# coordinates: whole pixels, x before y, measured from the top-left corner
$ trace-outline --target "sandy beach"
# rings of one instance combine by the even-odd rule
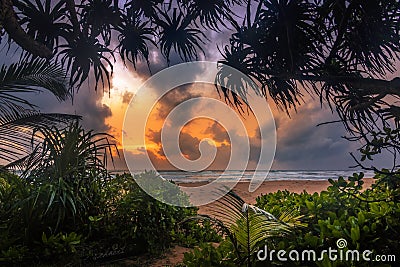
[[[256,204],[256,198],[261,195],[279,191],[287,190],[291,192],[298,193],[305,191],[309,193],[321,192],[327,189],[327,187],[331,185],[327,180],[293,180],[287,181],[266,181],[255,191],[251,193],[248,190],[249,186],[249,182],[240,182],[232,189],[248,203],[252,204]],[[172,248],[166,256],[158,260],[151,265],[153,267],[172,266],[177,263],[182,262],[184,253],[192,250],[178,246]],[[213,203],[199,207],[198,214],[209,214],[209,208]],[[198,183],[181,183],[180,186],[191,187],[197,187],[207,184],[203,182]],[[364,188],[370,187],[375,180],[371,178],[364,178]]]
[[[296,193],[300,193],[304,191],[311,193],[320,192],[326,190],[331,184],[326,180],[285,180],[287,181],[282,180],[280,181],[265,181],[257,190],[253,192],[249,192],[249,182],[240,182],[234,187],[233,191],[249,204],[255,204],[257,196],[263,195],[274,192],[286,190]],[[197,187],[207,184],[200,181],[200,183],[183,183],[179,185],[187,187]],[[375,179],[369,178],[364,178],[364,188],[370,187],[373,183]],[[212,205],[212,203],[204,206],[199,207],[199,214],[207,214],[207,206]]]

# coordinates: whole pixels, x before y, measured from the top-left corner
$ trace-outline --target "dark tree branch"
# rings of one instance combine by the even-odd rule
[[[349,111],[355,111],[365,109],[377,103],[381,100],[387,95],[385,94],[380,94],[375,97],[372,98],[368,101],[357,105],[350,108]]]
[[[73,26],[74,34],[76,37],[80,32],[80,27],[76,10],[75,1],[73,0],[66,0],[66,6],[70,15],[70,19]]]
[[[53,55],[52,51],[43,44],[36,41],[24,31],[18,21],[17,17],[13,8],[12,0],[0,0],[1,8],[1,15],[3,26],[5,30],[12,39],[22,48],[33,55],[43,58],[50,59]]]
[[[324,82],[334,84],[345,84],[353,86],[355,90],[362,90],[365,95],[385,95],[395,95],[400,96],[400,78],[398,77],[390,81],[381,79],[366,78],[362,77],[342,76],[336,76],[332,75],[326,76],[295,74],[284,74],[280,75],[273,75],[274,77],[285,80],[296,80],[301,81],[320,82]]]
[[[338,29],[337,36],[329,55],[326,60],[327,64],[333,58],[334,58],[339,50],[340,45],[342,42],[346,32],[348,24],[348,22],[350,18],[355,5],[356,1],[352,1],[346,9],[343,16]]]

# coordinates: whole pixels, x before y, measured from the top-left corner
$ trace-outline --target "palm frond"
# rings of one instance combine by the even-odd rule
[[[159,42],[162,53],[169,63],[170,54],[172,49],[182,58],[180,59],[187,61],[198,58],[197,51],[200,50],[204,55],[204,51],[201,46],[206,38],[205,34],[201,30],[189,27],[192,21],[190,17],[185,16],[181,13],[178,14],[175,8],[171,16],[166,12],[160,12],[160,19],[156,19],[156,24],[161,28],[160,33],[160,38]]]
[[[71,89],[68,84],[66,77],[66,74],[60,65],[53,63],[49,63],[44,60],[38,59],[31,61],[25,61],[12,64],[8,66],[4,65],[0,68],[0,100],[12,104],[19,104],[33,106],[28,101],[18,96],[19,93],[40,92],[44,90],[50,91],[54,95],[61,101],[65,100],[71,96]]]
[[[218,0],[179,0],[178,2],[187,10],[187,14],[194,20],[199,19],[201,25],[212,30],[216,30],[219,31],[221,26],[225,26],[224,19],[232,18],[232,9],[235,4],[238,4],[234,1]]]
[[[93,71],[95,80],[95,90],[97,90],[99,84],[101,84],[103,88],[110,87],[111,82],[110,82],[113,71],[113,65],[110,59],[105,55],[108,55],[115,60],[113,52],[93,36],[88,36],[80,33],[76,38],[69,38],[68,43],[59,46],[60,50],[58,57],[61,57],[61,63],[66,66],[67,71],[70,73],[70,84],[79,88],[89,77],[91,70]]]
[[[255,253],[260,247],[264,245],[266,241],[272,238],[290,233],[294,227],[301,227],[305,225],[301,222],[302,216],[295,216],[293,211],[285,211],[277,218],[270,213],[257,207],[248,204],[234,192],[231,191],[220,199],[209,205],[209,215],[193,217],[196,220],[209,220],[230,239],[236,251],[238,263],[250,266]],[[215,193],[220,195],[220,191]]]
[[[113,161],[113,149],[118,152],[115,144],[110,141],[113,137],[105,133],[95,133],[92,131],[86,131],[79,125],[78,121],[69,124],[66,128],[61,129],[54,127],[43,127],[38,129],[35,134],[42,137],[43,142],[38,144],[38,150],[39,159],[34,153],[31,157],[38,158],[37,162],[29,158],[31,164],[30,169],[31,177],[41,179],[53,179],[54,175],[67,181],[73,182],[76,175],[80,175],[80,177],[92,177],[93,175],[98,179],[105,178],[107,166],[107,161],[110,156]]]
[[[149,66],[149,51],[148,44],[156,45],[152,38],[154,32],[152,28],[148,27],[149,22],[141,22],[137,16],[126,16],[116,30],[120,33],[118,37],[119,43],[117,47],[119,51],[121,58],[126,65],[126,60],[130,61],[136,70],[136,64],[139,59],[143,58]]]
[[[108,0],[104,1],[102,0],[90,0],[78,6],[82,9],[82,13],[81,18],[84,26],[83,30],[84,32],[93,36],[97,36],[100,35],[106,44],[109,45],[111,41],[111,35],[112,29],[118,25],[120,21],[120,14],[118,6],[114,6],[114,0]]]
[[[20,24],[26,26],[27,34],[31,36],[36,40],[46,45],[49,49],[53,50],[59,43],[61,37],[65,37],[72,30],[71,26],[63,21],[65,19],[66,15],[65,1],[60,1],[53,5],[51,0],[46,0],[43,2],[39,0],[32,1],[24,0],[20,0],[18,1],[14,1],[15,6],[20,10],[19,14],[21,17]]]
[[[4,105],[0,105],[0,159],[10,163],[8,167],[14,166],[21,158],[31,154],[33,146],[42,139],[40,135],[34,135],[35,131],[40,128],[53,126],[62,127],[61,125],[65,125],[72,120],[79,120],[79,116],[63,114],[45,114],[32,110],[27,110],[17,106],[12,106],[12,111],[5,109]]]
[[[145,0],[147,1],[139,0],[130,0],[125,4],[125,8],[129,9],[128,10],[128,13],[137,13],[141,15],[143,14],[145,17],[150,18],[154,18],[154,19],[158,17],[158,13],[159,9],[158,10],[158,5],[161,5],[163,2],[163,0]]]

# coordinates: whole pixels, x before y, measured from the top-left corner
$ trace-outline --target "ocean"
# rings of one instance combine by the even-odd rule
[[[213,171],[193,172],[171,171],[160,171],[159,174],[165,179],[180,183],[207,182],[211,182],[217,179],[221,181],[228,181],[237,179],[238,176],[241,176],[240,181],[247,182],[251,180],[254,174],[254,171],[244,171],[243,173],[240,171],[233,171]],[[320,170],[322,171],[314,170],[273,170],[268,172],[264,171],[258,171],[256,177],[264,178],[266,175],[265,181],[290,180],[320,180],[337,179],[341,176],[345,178],[354,175],[352,174],[362,172],[359,170],[340,170],[332,171]],[[364,177],[370,178],[374,176],[374,172],[364,172]],[[111,173],[124,173],[124,171],[115,171]]]

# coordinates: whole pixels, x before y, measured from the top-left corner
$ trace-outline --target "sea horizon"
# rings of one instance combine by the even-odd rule
[[[159,170],[158,173],[163,178],[170,181],[181,183],[211,182],[217,180],[226,182],[232,181],[236,181],[238,176],[241,177],[239,181],[244,182],[249,182],[254,176],[258,178],[265,179],[265,181],[279,181],[302,180],[320,180],[337,179],[340,177],[346,178],[351,176],[355,173],[364,172],[364,177],[369,178],[373,177],[374,173],[370,171],[356,170],[272,170],[268,171],[264,170],[259,170],[255,175],[255,170],[237,171],[239,170],[207,170],[199,172],[193,172],[177,170]],[[113,174],[130,173],[130,170],[116,170],[110,172]],[[134,174],[139,174],[145,172],[145,170],[139,170],[132,173]]]

